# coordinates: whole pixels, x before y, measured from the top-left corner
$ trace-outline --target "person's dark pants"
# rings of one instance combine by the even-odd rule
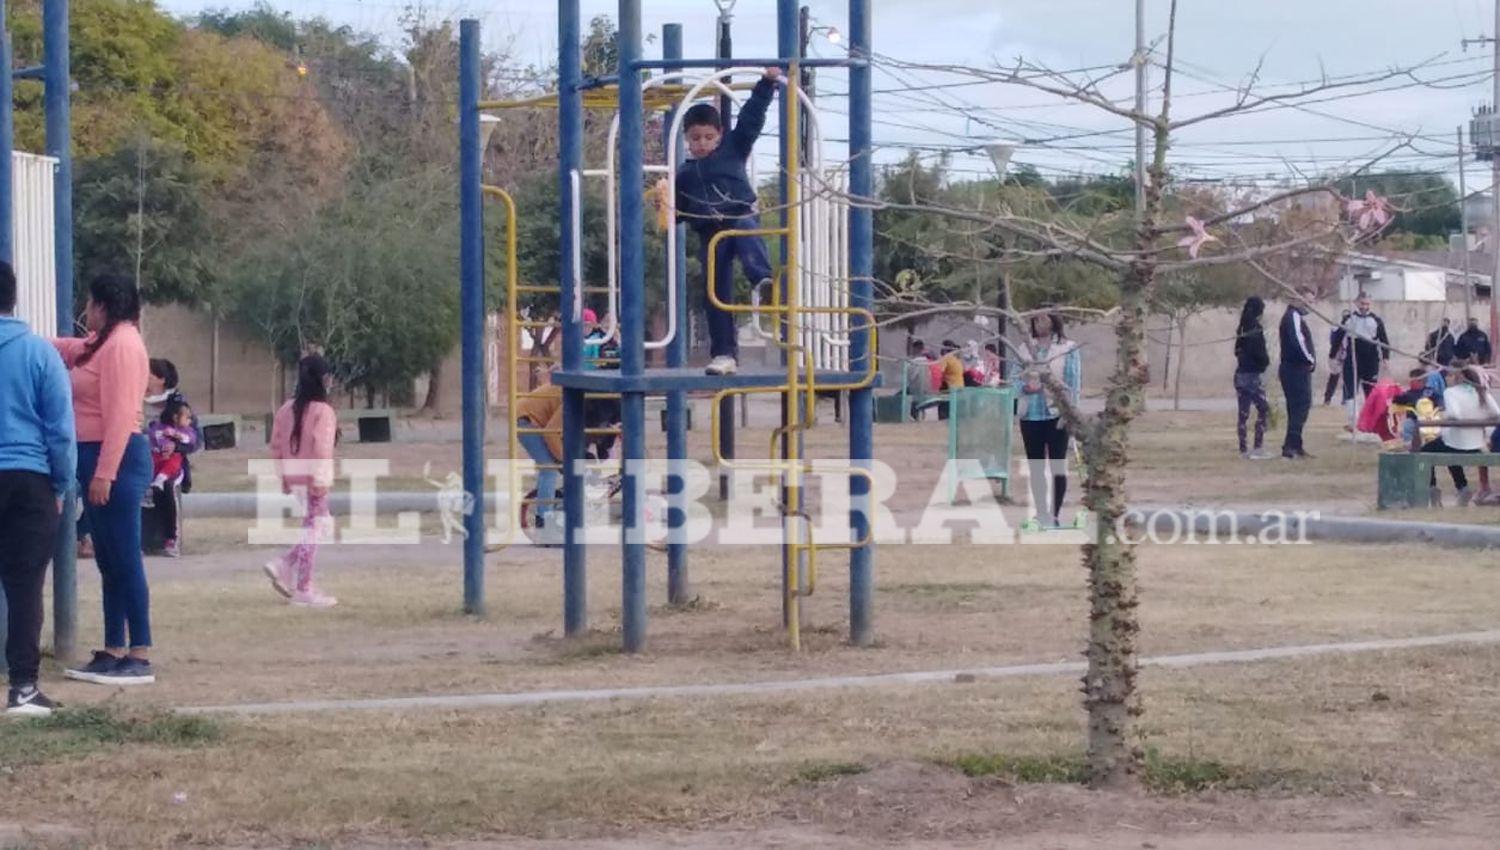
[[[1067,487],[1067,457],[1070,435],[1058,418],[1043,420],[1020,420],[1020,428],[1025,451],[1028,462],[1032,493],[1038,518],[1049,517],[1058,522]],[[1050,505],[1048,505],[1046,481],[1050,471],[1053,486]]]
[[[1380,358],[1367,356],[1363,358],[1346,358],[1343,369],[1343,378],[1344,389],[1342,397],[1345,402],[1356,400],[1355,391],[1356,381],[1363,397],[1368,398],[1379,377]],[[1356,365],[1355,360],[1359,361]]]
[[[144,435],[134,434],[129,439],[106,504],[101,506],[90,504],[87,495],[99,458],[101,443],[80,443],[78,447],[78,480],[85,513],[92,524],[96,563],[101,576],[105,647],[109,649],[150,647],[149,595],[141,549],[141,505],[152,478],[152,466],[148,443]]]
[[[743,236],[722,238],[716,245],[713,290],[719,301],[725,304],[735,304],[734,260],[738,260],[747,279],[755,285],[774,276],[764,239],[759,237]],[[705,300],[711,357],[737,357],[738,352],[735,313],[716,307],[711,301]],[[719,230],[752,230],[761,227],[757,216],[727,221]],[[706,276],[708,272],[707,249],[715,231],[701,233],[699,258]]]
[[[1237,433],[1239,449],[1242,454],[1247,451],[1247,425],[1252,406],[1257,414],[1254,430],[1253,448],[1262,449],[1269,415],[1269,405],[1263,385],[1262,375],[1258,373],[1248,372],[1234,374],[1234,384],[1238,404]]]
[[[1477,454],[1481,452],[1477,449],[1467,450],[1454,449],[1445,443],[1441,437],[1422,446],[1422,452],[1427,453],[1460,454]],[[1468,484],[1467,476],[1463,467],[1455,465],[1447,468],[1456,488],[1460,490],[1467,488]],[[1429,486],[1437,487],[1435,467],[1431,471]]]
[[[53,554],[60,525],[55,493],[49,476],[27,471],[0,471],[0,578],[8,605],[6,657],[11,687],[35,684],[38,678],[40,658],[40,638],[44,617],[43,595],[47,566]]]
[[[1304,454],[1303,431],[1310,411],[1312,400],[1312,373],[1309,368],[1304,366],[1282,365],[1279,370],[1279,380],[1285,397],[1287,409],[1287,427],[1282,449],[1283,454]]]
[[[166,545],[174,541],[180,542],[181,531],[180,518],[181,485],[170,481],[162,488],[152,487],[152,507],[142,508],[142,518],[143,550],[151,554],[158,554],[164,550]]]

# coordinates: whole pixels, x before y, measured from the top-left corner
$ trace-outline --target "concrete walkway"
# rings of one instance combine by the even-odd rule
[[[374,699],[318,700],[182,708],[184,714],[264,715],[345,711],[396,711],[433,708],[444,709],[508,708],[548,704],[691,697],[759,696],[826,690],[962,682],[974,679],[997,679],[1036,676],[1076,675],[1087,670],[1085,662],[1056,662],[994,667],[740,683],[653,686],[628,688],[563,690]],[[1274,647],[1149,657],[1140,660],[1141,667],[1182,668],[1222,664],[1238,664],[1359,653],[1393,651],[1452,645],[1500,645],[1500,629],[1420,637]]]

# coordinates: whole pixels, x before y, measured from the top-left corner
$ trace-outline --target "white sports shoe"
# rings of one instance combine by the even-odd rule
[[[737,362],[736,358],[728,356],[720,356],[712,359],[706,368],[706,374],[713,375],[733,375],[737,370]]]

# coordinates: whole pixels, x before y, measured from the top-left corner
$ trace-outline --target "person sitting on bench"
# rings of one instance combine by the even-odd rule
[[[1445,419],[1456,421],[1490,419],[1500,419],[1500,406],[1486,387],[1479,369],[1471,365],[1464,365],[1447,371],[1448,388],[1444,392]],[[1490,429],[1480,426],[1443,426],[1440,437],[1420,448],[1422,452],[1456,454],[1478,454],[1486,448]],[[1462,466],[1454,465],[1448,468],[1455,485],[1459,506],[1467,506],[1474,496]],[[1441,507],[1441,498],[1436,482],[1436,471],[1434,467],[1430,479],[1431,505]]]

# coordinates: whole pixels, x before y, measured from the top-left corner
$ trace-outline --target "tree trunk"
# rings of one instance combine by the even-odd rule
[[[429,371],[429,380],[425,399],[421,407],[421,413],[435,413],[439,402],[442,366],[442,361],[438,360]]]
[[[1088,569],[1091,608],[1087,672],[1083,680],[1084,702],[1088,717],[1087,770],[1091,787],[1131,791],[1139,786],[1142,755],[1134,726],[1141,709],[1136,689],[1137,665],[1137,591],[1135,551],[1115,533],[1126,510],[1125,471],[1129,450],[1129,425],[1144,405],[1146,370],[1144,354],[1146,312],[1143,292],[1153,272],[1147,260],[1131,272],[1123,293],[1121,313],[1117,325],[1118,362],[1107,388],[1104,409],[1086,443],[1085,503],[1097,521],[1095,541],[1083,547],[1084,566]]]
[[[1188,359],[1186,355],[1186,333],[1190,315],[1184,314],[1178,321],[1178,361],[1173,390],[1173,411],[1180,411],[1182,377],[1185,365]]]
[[[1162,391],[1166,392],[1168,388],[1168,381],[1171,374],[1173,341],[1173,336],[1177,323],[1175,316],[1169,316],[1166,332]]]

